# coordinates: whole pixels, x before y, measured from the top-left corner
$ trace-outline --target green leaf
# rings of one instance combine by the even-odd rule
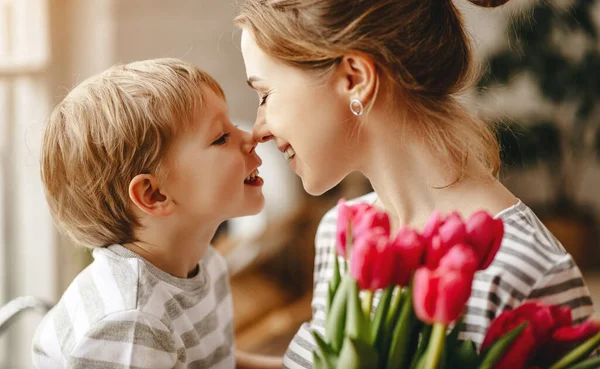
[[[356,369],[377,368],[378,362],[378,354],[375,348],[364,342],[348,337],[346,337],[343,344],[337,364],[337,368],[350,369]]]
[[[346,324],[346,335],[351,338],[361,341],[365,343],[370,343],[370,338],[369,323],[363,312],[361,301],[359,295],[359,290],[357,282],[353,280],[351,280],[348,292]]]
[[[407,293],[406,289],[403,289],[399,286],[395,286],[392,295],[392,299],[390,303],[383,327],[383,332],[379,333],[382,335],[378,348],[378,352],[380,352],[380,368],[386,368],[387,358],[389,354],[392,337],[396,323],[402,307],[402,303]]]
[[[387,315],[394,288],[394,286],[389,286],[381,295],[373,319],[371,327],[371,344],[375,347],[379,347],[382,338],[384,334],[383,324]]]
[[[328,286],[327,297],[327,316],[331,309],[331,305],[334,297],[339,287],[341,280],[341,278],[338,257],[336,253],[334,256],[334,266],[333,275],[329,282]]]
[[[406,295],[406,290],[402,290],[400,286],[395,286],[392,295],[393,295],[391,304],[388,310],[385,322],[385,326],[391,330],[395,323],[397,319],[401,305],[402,300]]]
[[[451,331],[448,335],[446,339],[446,348],[447,346],[449,352],[453,351],[457,344],[459,344],[458,337],[462,327],[464,319],[464,315],[463,313],[457,321],[456,321],[454,326]]]
[[[332,290],[331,286],[328,286],[327,291],[327,302],[326,317],[329,317],[330,312],[332,309],[333,297],[334,299],[335,292],[336,291]]]
[[[341,281],[339,262],[337,254],[335,255],[334,256],[334,266],[333,275],[330,281],[330,287],[334,294],[334,295],[338,288]]]
[[[575,363],[582,358],[587,357],[593,350],[599,346],[600,342],[600,333],[593,336],[567,354],[549,369],[558,369],[569,368],[567,366]]]
[[[417,369],[420,364],[421,366],[420,359],[424,356],[430,337],[432,329],[432,325],[426,323],[421,330],[421,339],[419,343],[411,364],[410,367],[412,369]]]
[[[317,352],[318,351],[313,351],[312,356],[313,354],[313,368],[316,369],[329,369],[326,365],[326,364],[324,360]]]
[[[486,350],[482,353],[483,359],[478,369],[492,369],[497,362],[503,357],[504,353],[508,350],[515,340],[521,333],[526,327],[528,323],[524,322],[522,324],[510,331],[494,343]]]
[[[313,354],[317,354],[319,361],[320,368],[328,368],[335,369],[337,361],[337,354],[333,349],[324,339],[319,333],[315,331],[311,331],[314,338],[317,346],[313,353]]]
[[[475,369],[477,368],[480,360],[475,344],[470,340],[457,342],[453,349],[447,351],[448,354],[445,367],[448,368]]]
[[[324,353],[336,353],[333,349],[324,339],[319,333],[315,331],[310,331],[313,336],[315,340],[316,346],[317,344],[317,349]]]
[[[412,288],[408,287],[405,292],[405,295],[402,302],[400,314],[393,331],[389,348],[389,354],[387,358],[386,367],[388,369],[403,369],[407,367],[410,362],[411,356],[409,352],[409,347],[411,334],[416,321],[414,314],[412,303]]]
[[[595,369],[599,367],[600,367],[600,357],[593,357],[585,360],[573,366],[569,367],[569,369]]]
[[[339,354],[343,341],[344,333],[344,329],[346,321],[346,315],[348,295],[349,290],[353,282],[349,276],[345,276],[342,280],[335,296],[333,299],[330,311],[325,322],[325,337],[335,352]]]

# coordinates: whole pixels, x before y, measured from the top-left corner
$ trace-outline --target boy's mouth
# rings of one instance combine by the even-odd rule
[[[258,176],[259,172],[257,168],[244,180],[244,184],[254,186],[261,186],[264,182],[262,178]]]

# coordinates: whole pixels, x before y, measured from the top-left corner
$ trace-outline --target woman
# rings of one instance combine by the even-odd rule
[[[375,204],[388,212],[394,226],[405,225],[422,228],[432,211],[457,211],[465,218],[481,208],[496,215],[505,221],[505,236],[500,251],[490,268],[477,274],[466,312],[466,324],[461,336],[480,345],[491,320],[500,313],[532,299],[571,306],[576,323],[594,313],[589,292],[573,259],[528,208],[497,180],[500,165],[499,148],[492,132],[460,104],[454,96],[472,85],[476,70],[462,18],[451,0],[246,0],[236,21],[242,29],[242,51],[250,86],[258,92],[260,101],[253,134],[260,143],[274,139],[309,194],[319,195],[336,185],[351,172],[360,170],[369,180],[376,191],[358,200]],[[323,331],[327,285],[331,275],[334,255],[336,212],[334,208],[322,219],[316,238],[315,282],[312,320],[301,327],[286,353],[284,368],[311,368],[313,342],[309,330]],[[476,5],[494,7],[507,1],[469,0]]]

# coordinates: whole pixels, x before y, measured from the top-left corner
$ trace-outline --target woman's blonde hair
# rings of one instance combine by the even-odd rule
[[[401,101],[411,120],[419,122],[412,127],[441,157],[449,159],[449,165],[460,179],[465,173],[467,157],[473,155],[495,176],[500,168],[499,145],[490,127],[468,112],[455,96],[472,85],[477,74],[471,48],[460,13],[451,0],[375,0],[365,1],[343,0],[245,0],[235,21],[237,25],[251,33],[260,48],[268,54],[292,66],[322,73],[333,69],[341,60],[343,56],[353,52],[365,53],[372,58],[378,69],[380,78],[390,82],[394,93],[394,101]],[[469,0],[477,5],[492,7],[506,2],[506,0]]]
[[[205,72],[193,65],[176,59],[155,59],[114,66],[102,73],[86,80],[72,90],[55,108],[50,118],[43,138],[41,160],[41,175],[50,209],[58,227],[78,243],[90,247],[101,247],[116,243],[126,243],[134,240],[134,229],[140,225],[131,208],[128,193],[129,183],[136,175],[146,173],[161,176],[161,163],[173,139],[180,130],[190,126],[196,111],[204,102],[204,90],[206,86],[224,99],[223,91],[216,81]]]

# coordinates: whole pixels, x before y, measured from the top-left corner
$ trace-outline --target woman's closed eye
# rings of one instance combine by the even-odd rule
[[[215,146],[223,145],[226,143],[229,138],[231,134],[229,133],[223,133],[219,138],[212,143],[212,145],[217,145]]]
[[[267,93],[265,94],[261,96],[260,95],[260,100],[259,107],[265,105],[268,97],[269,97],[270,93]]]

